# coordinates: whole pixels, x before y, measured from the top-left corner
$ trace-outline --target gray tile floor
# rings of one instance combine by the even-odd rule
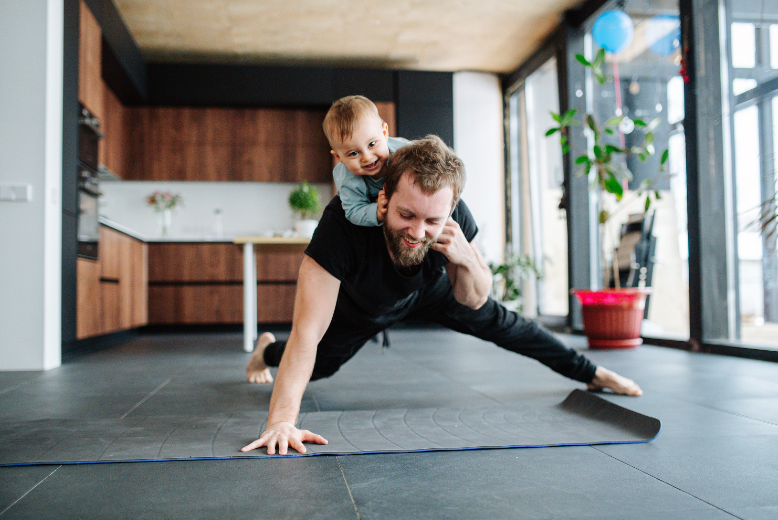
[[[663,432],[652,443],[631,445],[242,460],[0,467],[0,518],[277,518],[392,519],[400,518],[671,519],[778,519],[778,364],[642,346],[629,352],[590,351],[586,354],[596,362],[638,380],[646,394],[639,399],[605,395],[615,403],[662,420]],[[245,354],[238,334],[146,335],[107,351],[84,356],[50,372],[0,373],[0,422],[58,419],[93,420],[162,415],[216,414],[267,411],[271,388],[244,383]],[[538,364],[475,339],[447,331],[402,329],[391,332],[392,347],[383,354],[379,345],[371,342],[334,377],[310,384],[302,404],[303,411],[489,405],[527,401],[557,403],[580,384],[562,378]],[[562,336],[569,345],[585,351],[585,341],[580,337]]]

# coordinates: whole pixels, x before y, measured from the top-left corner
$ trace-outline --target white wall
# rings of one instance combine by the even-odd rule
[[[60,364],[61,352],[61,203],[63,3],[57,0],[0,0],[0,135],[0,184],[29,184],[32,188],[31,202],[0,202],[0,370],[36,370],[52,368]]]
[[[146,204],[146,197],[156,191],[168,191],[181,195],[184,205],[174,210],[169,239],[206,239],[215,237],[215,210],[221,209],[222,213],[224,237],[279,233],[293,228],[296,220],[288,205],[288,195],[295,184],[287,183],[208,182],[156,182],[124,181],[101,183],[100,215],[127,227],[150,240],[160,237],[158,214]],[[332,184],[316,184],[323,206],[332,198]]]
[[[497,261],[502,259],[504,251],[504,171],[502,99],[499,80],[494,74],[470,72],[454,73],[453,82],[454,108],[454,149],[465,164],[468,180],[462,196],[473,214],[479,227],[479,233],[476,242],[487,261]]]

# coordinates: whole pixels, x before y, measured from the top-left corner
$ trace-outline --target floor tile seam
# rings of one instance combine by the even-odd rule
[[[10,510],[27,496],[50,477],[63,466],[59,465],[50,473],[36,484],[3,510],[0,513],[0,517]]]
[[[124,419],[128,416],[154,395],[171,382],[177,373],[176,373],[163,382],[137,403],[128,411],[119,418]]]
[[[357,520],[361,520],[361,515],[352,493],[351,489],[344,472],[341,461],[341,456],[336,456],[336,460],[346,487],[349,497],[354,508]]]
[[[0,395],[7,393],[22,387],[29,384],[42,380],[46,376],[41,376],[34,379],[26,381],[5,389],[1,390],[0,391]]]
[[[671,487],[679,491],[684,494],[712,507],[739,520],[744,520],[744,519],[727,510],[697,496],[677,486],[627,462],[611,454],[604,451],[597,446],[588,446],[591,448],[643,474],[652,478],[663,484]]]
[[[684,403],[708,409],[714,411],[724,413],[728,415],[749,419],[767,425],[778,427],[778,424],[746,415],[715,407],[714,406],[696,402],[691,400],[680,398],[676,396],[659,392],[657,393],[660,395],[671,398]]]

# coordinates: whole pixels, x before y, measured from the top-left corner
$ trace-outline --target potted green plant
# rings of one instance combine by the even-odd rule
[[[523,284],[533,278],[542,279],[543,274],[528,255],[522,255],[508,254],[501,264],[490,262],[489,266],[493,276],[493,298],[503,303],[506,307],[519,312],[523,312],[525,300],[522,289]]]
[[[295,226],[298,235],[309,238],[312,237],[318,221],[311,218],[321,209],[321,205],[318,190],[307,182],[303,181],[300,185],[296,186],[289,194],[288,203],[293,212],[300,217]]]
[[[642,162],[655,153],[653,131],[661,120],[656,119],[648,123],[639,119],[629,120],[622,115],[611,117],[603,123],[598,122],[593,114],[588,114],[582,119],[591,139],[591,151],[579,152],[574,163],[580,167],[576,175],[588,177],[590,189],[598,193],[599,208],[600,256],[603,269],[603,287],[607,287],[610,272],[614,272],[615,288],[596,291],[588,289],[575,289],[571,292],[581,301],[585,333],[591,348],[631,348],[641,344],[640,329],[645,307],[645,300],[651,289],[647,287],[639,288],[621,288],[619,284],[618,267],[614,261],[609,261],[606,254],[605,237],[608,221],[627,206],[635,198],[645,197],[644,207],[647,212],[654,201],[662,197],[656,186],[657,182],[664,174],[669,153],[666,149],[661,156],[657,173],[646,179],[630,194],[625,186],[633,178],[626,166],[626,157],[637,156]],[[576,118],[576,109],[570,109],[562,114],[551,113],[558,126],[548,129],[546,137],[559,132],[563,153],[568,153],[571,149],[569,133],[573,127],[582,125]],[[625,147],[609,141],[608,137],[615,135],[625,125],[643,133],[643,142],[637,146]],[[591,63],[581,54],[576,55],[577,61],[586,68],[591,69],[593,77],[601,85],[608,80],[602,69],[605,58],[605,50],[601,49]]]

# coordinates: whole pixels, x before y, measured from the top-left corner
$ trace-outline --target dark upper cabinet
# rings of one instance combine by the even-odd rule
[[[129,107],[125,115],[127,123],[125,148],[133,152],[124,154],[123,179],[143,180],[295,182],[306,180],[312,182],[331,182],[331,156],[321,126],[326,111],[322,109],[191,107]]]

